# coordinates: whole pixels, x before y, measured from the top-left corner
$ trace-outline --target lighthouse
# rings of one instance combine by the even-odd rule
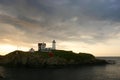
[[[56,41],[54,39],[52,42],[52,49],[55,50],[56,48]]]

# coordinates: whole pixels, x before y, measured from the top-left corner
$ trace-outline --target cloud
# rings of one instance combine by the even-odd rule
[[[10,0],[12,1],[6,0],[0,0],[0,25],[6,24],[4,26],[4,28],[0,26],[1,30],[4,29],[1,33],[3,32],[4,35],[14,35],[7,31],[6,30],[8,25],[14,26],[14,30],[12,30],[13,33],[18,35],[22,37],[21,41],[26,42],[34,43],[39,41],[40,40],[51,41],[52,39],[56,39],[61,41],[65,40],[66,41],[75,41],[79,42],[79,41],[90,44],[101,42],[105,42],[104,41],[112,38],[116,38],[116,35],[119,34],[120,26],[119,27],[120,13],[119,9],[120,7],[119,5],[120,1],[118,0],[70,0],[51,0],[53,1],[45,0]],[[20,33],[22,32],[23,34]]]

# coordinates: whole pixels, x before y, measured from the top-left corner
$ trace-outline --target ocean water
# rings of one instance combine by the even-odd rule
[[[120,57],[101,57],[101,59],[111,60],[115,60],[116,62],[116,64],[103,65],[95,66],[86,66],[78,67],[70,68],[54,69],[34,69],[18,68],[7,68],[0,66],[0,74],[6,77],[4,78],[0,78],[0,80],[120,80]]]

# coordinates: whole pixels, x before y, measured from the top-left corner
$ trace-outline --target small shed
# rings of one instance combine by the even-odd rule
[[[32,47],[29,51],[30,53],[34,53],[35,51]]]

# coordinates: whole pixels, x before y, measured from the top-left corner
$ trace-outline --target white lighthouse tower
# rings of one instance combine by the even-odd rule
[[[52,42],[52,49],[55,50],[56,48],[56,41],[54,39]]]

